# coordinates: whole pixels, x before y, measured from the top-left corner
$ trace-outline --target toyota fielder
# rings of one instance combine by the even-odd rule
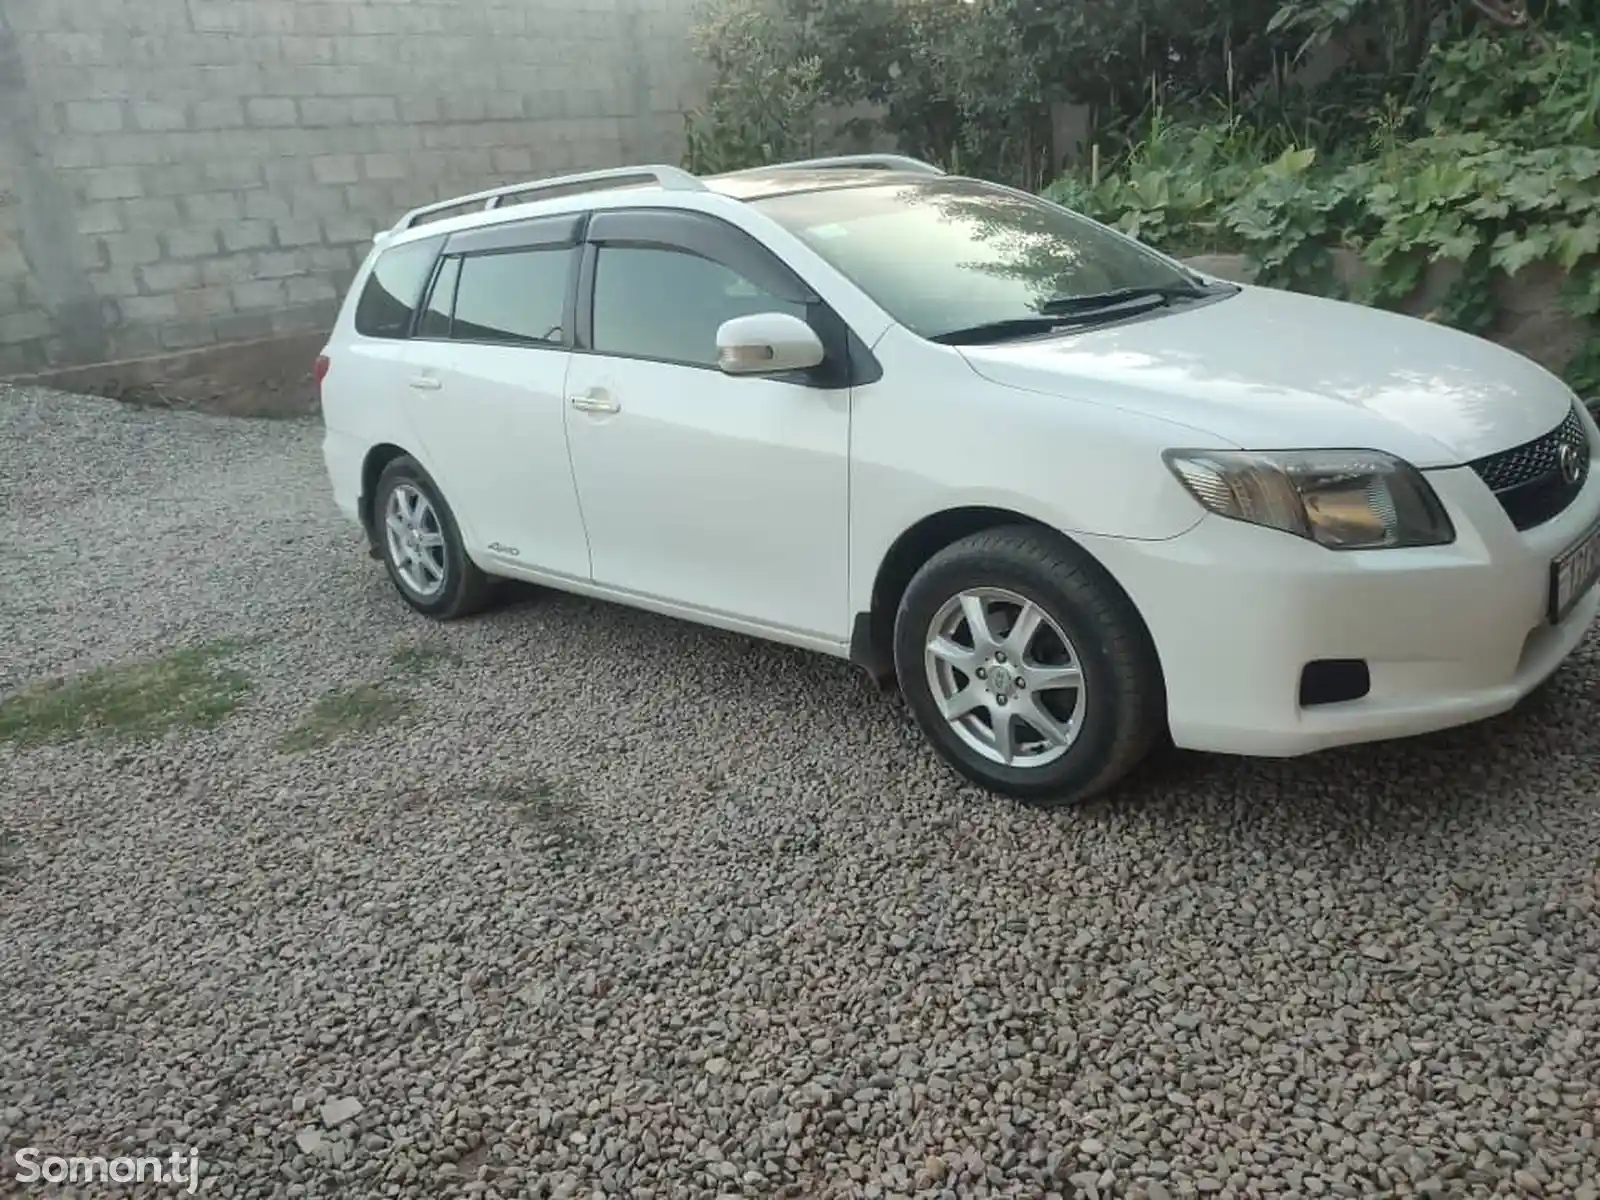
[[[1211,278],[1047,200],[898,157],[800,162],[704,179],[656,165],[513,185],[416,210],[375,240],[318,363],[332,491],[414,610],[442,619],[481,609],[499,578],[527,581],[848,658],[900,689],[931,744],[960,772],[995,792],[1048,803],[1081,800],[1115,783],[1163,736],[1192,749],[1277,757],[1440,729],[1503,713],[1545,680],[1584,639],[1600,608],[1600,431],[1578,397],[1545,369],[1484,339],[1375,309]]]

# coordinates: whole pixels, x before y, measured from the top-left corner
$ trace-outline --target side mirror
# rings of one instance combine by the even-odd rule
[[[731,319],[720,326],[717,333],[718,365],[724,373],[732,375],[769,375],[810,369],[823,364],[826,352],[821,340],[807,323],[789,313],[765,312]]]

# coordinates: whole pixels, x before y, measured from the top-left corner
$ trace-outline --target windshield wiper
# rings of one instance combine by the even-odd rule
[[[1200,297],[1208,294],[1208,290],[1199,285],[1176,285],[1128,287],[1102,292],[1052,298],[1040,306],[1040,311],[1045,314],[1058,315],[1099,312],[1145,301],[1156,301],[1150,307],[1168,303],[1175,299]]]
[[[950,331],[931,337],[931,341],[947,345],[980,344],[997,342],[1047,333],[1057,329],[1077,324],[1075,320],[1046,316],[1036,316],[995,321]]]
[[[954,330],[932,337],[932,341],[947,345],[984,344],[1046,334],[1059,329],[1078,328],[1142,313],[1164,306],[1175,299],[1195,299],[1215,294],[1216,288],[1185,284],[1161,286],[1131,287],[1084,295],[1056,297],[1039,306],[1040,315],[1000,320]]]

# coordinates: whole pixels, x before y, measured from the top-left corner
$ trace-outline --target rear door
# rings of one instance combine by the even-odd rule
[[[568,454],[563,399],[571,345],[581,217],[560,215],[452,234],[444,246],[410,344],[409,414],[424,451],[425,463],[447,498],[477,560],[489,570],[526,569],[583,580],[590,578],[589,553]]]

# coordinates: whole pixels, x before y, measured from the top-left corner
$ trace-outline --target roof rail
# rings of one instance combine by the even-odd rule
[[[652,180],[666,190],[705,190],[704,184],[695,176],[677,167],[663,164],[652,164],[586,172],[516,183],[440,201],[413,209],[402,216],[390,232],[395,233],[410,228],[426,215],[479,204],[486,210],[496,208],[507,197],[528,195],[571,188],[577,191],[598,190],[625,180]]]
[[[776,169],[869,169],[903,171],[927,175],[946,175],[945,171],[933,164],[911,157],[894,154],[855,154],[769,164],[768,166],[729,173],[737,175]]]

